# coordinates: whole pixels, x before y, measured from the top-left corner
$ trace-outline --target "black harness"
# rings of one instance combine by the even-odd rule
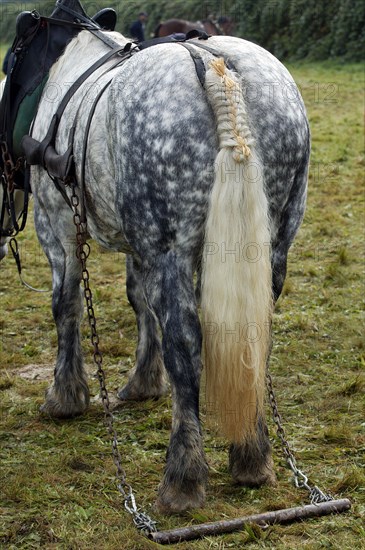
[[[16,19],[16,35],[8,56],[7,77],[0,104],[0,185],[3,190],[3,199],[0,203],[0,237],[15,235],[25,227],[30,189],[29,167],[22,155],[14,150],[13,133],[18,116],[20,107],[27,96],[32,97],[39,103],[43,84],[50,68],[63,52],[67,43],[83,29],[91,30],[102,39],[108,39],[100,29],[114,30],[116,19],[116,12],[109,8],[101,10],[92,19],[88,18],[77,0],[57,0],[56,7],[50,17],[40,16],[38,12],[22,12]],[[20,215],[16,212],[14,194],[18,188],[24,191],[24,204]],[[71,3],[78,11],[71,10],[64,4]],[[11,218],[11,224],[5,225],[5,218]]]
[[[69,137],[69,143],[66,152],[62,154],[58,154],[55,148],[56,136],[62,115],[71,98],[83,83],[97,70],[110,61],[115,60],[100,76],[111,73],[95,99],[89,113],[85,133],[81,166],[81,175],[78,182],[80,190],[81,213],[84,222],[85,218],[85,211],[83,203],[86,154],[89,130],[98,102],[111,82],[113,77],[112,70],[126,61],[133,55],[145,49],[161,43],[176,43],[186,48],[189,52],[194,63],[197,75],[203,87],[205,78],[205,68],[203,60],[197,50],[187,41],[193,38],[204,40],[208,39],[208,34],[195,30],[181,37],[166,37],[149,40],[139,44],[129,43],[122,46],[105,34],[95,22],[82,13],[75,12],[58,0],[56,6],[66,12],[67,20],[41,17],[35,11],[28,15],[37,21],[26,34],[25,40],[30,43],[39,30],[40,21],[47,25],[56,25],[64,27],[68,31],[67,40],[82,30],[88,30],[112,49],[97,61],[75,81],[64,96],[53,117],[48,131],[44,139],[40,142],[29,135],[25,135],[20,143],[24,154],[24,159],[20,159],[21,163],[21,183],[15,182],[14,172],[10,182],[9,173],[3,167],[2,182],[4,192],[3,203],[0,209],[0,236],[11,236],[24,229],[27,217],[28,198],[30,191],[30,165],[40,165],[45,168],[59,191],[67,203],[71,206],[69,199],[65,190],[65,184],[76,180],[73,153],[73,142],[78,116],[77,112]],[[1,140],[2,149],[7,149],[11,159],[12,142],[10,133],[12,129],[14,120],[14,114],[9,101],[2,101],[0,111],[2,123]],[[21,188],[24,192],[24,205],[19,224],[14,204],[14,188]],[[15,45],[9,60],[11,74],[16,61],[16,53],[19,49],[19,45]],[[13,228],[7,230],[3,229],[5,212],[10,213]],[[10,87],[12,79],[8,77],[6,85]],[[4,90],[4,95],[7,99],[8,90]],[[25,41],[20,41],[23,48]],[[201,44],[194,41],[194,46]]]

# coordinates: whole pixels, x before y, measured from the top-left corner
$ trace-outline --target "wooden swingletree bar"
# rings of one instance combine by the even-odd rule
[[[246,524],[256,524],[260,526],[276,524],[284,524],[309,518],[344,512],[351,508],[351,503],[349,499],[339,499],[316,504],[312,504],[303,506],[256,514],[251,515],[240,518],[196,525],[158,532],[152,532],[147,536],[155,542],[161,544],[169,544],[196,539],[203,537],[227,533],[243,529]]]

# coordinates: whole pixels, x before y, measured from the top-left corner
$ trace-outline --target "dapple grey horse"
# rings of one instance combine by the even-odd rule
[[[203,85],[199,79],[191,54],[179,44],[160,44],[139,52],[113,70],[113,79],[96,106],[88,138],[85,172],[85,205],[89,235],[107,249],[127,253],[127,294],[136,314],[139,333],[135,367],[118,397],[122,400],[155,398],[165,394],[167,373],[173,396],[173,423],[163,480],[160,485],[157,504],[163,513],[179,512],[203,505],[208,472],[198,407],[203,363],[207,415],[230,443],[229,468],[236,483],[255,487],[275,480],[264,412],[265,371],[269,355],[272,306],[281,292],[286,272],[287,253],[302,220],[305,206],[310,145],[308,122],[302,100],[290,74],[279,61],[257,45],[234,37],[212,37],[207,42],[216,55],[190,44],[199,52],[206,70]],[[54,379],[41,410],[54,417],[67,417],[83,413],[89,402],[89,391],[82,358],[79,327],[82,314],[81,267],[75,253],[76,235],[72,211],[42,167],[32,167],[31,178],[37,235],[50,263],[53,275],[53,313],[58,333],[58,350]],[[83,31],[71,42],[51,70],[34,122],[33,137],[43,140],[50,121],[70,84],[109,49],[88,31]],[[86,123],[95,95],[108,77],[101,68],[80,87],[62,115],[56,142],[58,153],[67,151],[70,129],[76,120],[73,144],[77,181],[80,175]],[[107,33],[123,45],[128,40],[118,33]],[[198,293],[194,285],[194,273],[198,273]]]

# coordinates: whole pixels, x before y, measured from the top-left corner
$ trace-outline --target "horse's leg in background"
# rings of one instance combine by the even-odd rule
[[[166,394],[168,390],[168,386],[165,377],[165,371],[163,363],[161,346],[159,338],[156,319],[154,314],[148,306],[144,295],[139,266],[132,256],[127,256],[126,260],[127,268],[127,296],[136,314],[138,329],[138,344],[136,354],[136,367],[130,372],[128,383],[119,391],[118,396],[120,400],[142,400],[150,398],[156,398]]]
[[[58,351],[56,364],[54,372],[54,383],[46,392],[46,399],[41,411],[55,417],[70,417],[83,413],[89,402],[89,393],[86,375],[84,369],[80,341],[80,324],[83,307],[83,300],[80,286],[81,276],[81,267],[75,252],[76,248],[75,241],[76,229],[72,221],[72,215],[69,208],[55,189],[51,183],[53,194],[53,204],[48,200],[47,207],[41,203],[41,197],[35,198],[35,224],[39,240],[48,258],[52,271],[53,285],[52,310],[57,330],[58,342]]]
[[[199,416],[199,391],[201,368],[201,329],[195,299],[191,264],[172,250],[155,258],[153,265],[148,265],[144,272],[144,286],[148,302],[155,312],[159,320],[162,332],[162,342],[164,363],[169,375],[173,393],[173,414],[172,429],[168,451],[164,477],[160,485],[157,505],[160,511],[166,513],[175,513],[202,506],[205,496],[205,488],[208,471],[203,449]]]

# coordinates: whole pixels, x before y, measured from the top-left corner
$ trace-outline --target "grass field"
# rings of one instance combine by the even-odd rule
[[[361,66],[325,63],[288,66],[300,87],[306,103],[312,132],[312,154],[307,211],[303,225],[290,254],[287,280],[274,317],[274,344],[271,369],[288,437],[296,451],[298,464],[317,485],[337,496],[349,497],[353,504],[351,513],[265,529],[248,528],[238,533],[175,545],[176,549],[208,549],[249,548],[272,549],[365,548],[364,512],[365,506],[364,323],[364,229],[363,72]],[[142,550],[158,547],[137,533],[123,507],[114,479],[114,470],[100,403],[95,397],[86,416],[68,421],[57,421],[41,416],[38,411],[51,378],[56,349],[56,336],[51,314],[49,293],[35,294],[20,285],[13,259],[9,256],[0,265],[0,353],[1,433],[0,549],[73,549]],[[232,485],[228,474],[226,445],[212,433],[205,431],[205,451],[211,469],[206,508],[178,517],[162,517],[152,510],[157,486],[162,474],[171,421],[171,401],[169,396],[159,401],[132,404],[115,409],[116,426],[128,480],[134,487],[139,504],[158,520],[160,529],[242,516],[251,513],[305,504],[307,495],[293,487],[271,423],[271,430],[278,483],[276,488],[246,489]],[[124,382],[133,363],[136,340],[134,317],[124,292],[125,275],[123,255],[105,254],[94,244],[89,265],[109,391],[112,395]],[[41,289],[50,288],[50,270],[37,242],[31,221],[19,241],[23,264],[23,275],[27,282]],[[86,320],[83,325],[85,357],[93,373]],[[90,380],[93,396],[98,394],[97,381],[91,373]]]

